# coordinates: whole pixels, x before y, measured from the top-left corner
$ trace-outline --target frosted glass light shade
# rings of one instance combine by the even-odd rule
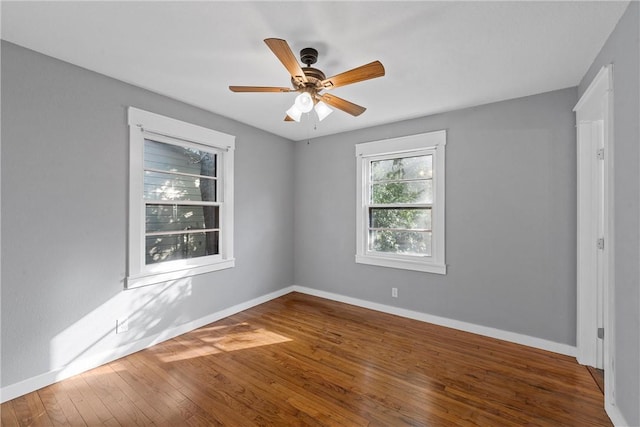
[[[319,120],[320,121],[321,121],[334,111],[323,102],[319,101],[315,106],[314,108],[318,116]]]
[[[290,117],[296,122],[300,122],[301,117],[302,113],[296,106],[294,103],[286,112],[286,114]]]
[[[304,92],[296,97],[295,101],[295,105],[300,112],[305,113],[310,112],[314,105],[313,100],[311,96],[308,92]]]

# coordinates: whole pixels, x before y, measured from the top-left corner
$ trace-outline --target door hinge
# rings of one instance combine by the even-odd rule
[[[604,148],[601,148],[597,150],[596,155],[597,159],[600,160],[604,160]]]
[[[604,339],[604,327],[603,329],[602,327],[597,329],[597,337],[600,339]]]
[[[604,244],[605,246],[604,238],[598,238],[597,241],[597,248],[601,250],[604,250]]]

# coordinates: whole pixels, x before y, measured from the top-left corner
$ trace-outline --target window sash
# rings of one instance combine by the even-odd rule
[[[389,251],[375,250],[371,231],[378,231],[432,233],[432,227],[428,228],[407,228],[371,227],[372,221],[372,211],[377,208],[394,208],[399,210],[420,209],[428,209],[432,211],[434,202],[430,203],[407,202],[399,203],[395,202],[383,203],[372,203],[373,197],[374,185],[392,183],[419,182],[434,181],[435,167],[433,161],[436,152],[432,149],[420,149],[422,150],[411,151],[403,153],[394,153],[383,155],[370,156],[365,159],[366,166],[364,174],[366,178],[366,199],[368,202],[363,205],[366,215],[367,232],[365,236],[366,241],[365,245],[367,254],[374,255],[381,254],[402,257],[431,258],[433,253],[433,244],[430,238],[430,246],[427,251],[429,254],[395,252]],[[432,160],[432,172],[431,176],[423,178],[395,179],[374,179],[372,171],[374,162],[389,160],[398,160],[408,158],[413,158],[419,156],[431,156]],[[435,198],[432,191],[432,200]]]
[[[224,175],[224,157],[229,148],[224,149],[187,140],[148,132],[142,129],[143,137],[143,141],[147,140],[186,149],[196,150],[215,155],[215,176],[206,175],[146,167],[145,149],[143,145],[142,162],[144,171],[142,176],[146,176],[146,172],[156,173],[175,176],[180,176],[192,178],[196,178],[200,180],[209,180],[215,183],[215,201],[209,201],[193,200],[193,202],[199,203],[224,202],[224,186],[220,177]],[[172,199],[169,202],[181,204],[190,200]],[[145,197],[146,192],[143,192],[143,200],[148,201],[158,201],[163,200]]]
[[[420,149],[418,150],[413,150],[400,153],[392,153],[377,155],[364,156],[366,163],[366,167],[365,171],[367,196],[366,199],[367,205],[390,205],[394,204],[398,205],[403,204],[409,205],[428,204],[433,204],[433,187],[435,168],[433,161],[435,157],[435,151],[431,149]],[[377,162],[392,161],[403,159],[408,159],[426,156],[431,156],[431,174],[424,177],[416,178],[375,179],[373,171],[373,164]],[[426,198],[423,196],[420,201],[402,203],[398,202],[381,203],[374,201],[374,186],[384,186],[396,184],[407,184],[407,190],[411,190],[411,184],[421,184],[422,182],[425,186],[424,190],[427,191]],[[431,203],[429,203],[429,191],[431,195]]]
[[[189,148],[215,155],[215,164],[216,176],[212,176],[167,170],[160,170],[153,168],[145,168],[143,172],[151,172],[213,180],[216,184],[215,199],[221,199],[218,187],[222,180],[219,177],[219,173],[221,160],[224,154],[221,150],[195,143],[175,138],[144,134],[144,140],[159,142],[163,144],[185,148]],[[143,266],[145,270],[151,269],[156,270],[162,269],[161,265],[165,264],[169,266],[168,269],[173,269],[172,265],[180,261],[184,261],[194,259],[198,259],[204,264],[207,259],[212,260],[219,258],[220,253],[192,257],[188,257],[167,261],[155,263],[151,263],[147,262],[148,255],[147,253],[148,249],[146,241],[148,237],[198,234],[212,232],[218,232],[216,246],[219,247],[223,232],[221,228],[216,228],[206,228],[175,230],[161,230],[149,232],[145,230],[144,235],[145,242],[144,249],[145,257]],[[224,203],[220,201],[180,200],[181,199],[163,200],[158,200],[145,197],[143,192],[143,197],[142,201],[145,207],[144,212],[145,224],[149,216],[146,208],[151,205],[180,206],[210,206],[223,207]],[[143,165],[146,164],[146,159],[145,152],[143,149]],[[217,215],[223,216],[223,209],[218,209]],[[170,158],[166,163],[171,166]],[[218,223],[220,223],[221,218],[218,218]]]

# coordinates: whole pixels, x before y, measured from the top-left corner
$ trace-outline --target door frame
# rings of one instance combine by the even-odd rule
[[[597,329],[598,303],[598,287],[597,270],[598,251],[601,251],[603,312],[604,336],[605,409],[615,405],[615,367],[613,362],[615,357],[614,284],[614,183],[613,175],[614,155],[613,131],[613,64],[601,68],[574,108],[576,115],[577,141],[577,339],[576,358],[580,364],[596,367],[598,347]],[[601,219],[597,209],[598,181],[599,169],[596,145],[598,138],[602,138],[604,157],[602,171],[604,199]],[[604,249],[597,249],[598,238],[604,238]],[[593,136],[594,129],[601,132],[601,136]],[[601,234],[598,225],[602,219]]]

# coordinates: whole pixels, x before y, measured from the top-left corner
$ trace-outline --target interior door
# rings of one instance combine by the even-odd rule
[[[593,148],[596,157],[594,171],[593,200],[594,204],[593,218],[595,219],[594,232],[597,237],[596,249],[595,253],[596,257],[595,281],[596,289],[596,320],[597,328],[596,332],[597,336],[596,347],[596,368],[601,369],[605,368],[604,354],[605,348],[604,334],[605,332],[605,272],[605,242],[604,238],[605,230],[605,193],[606,189],[604,183],[604,129],[602,120],[592,122]]]
[[[575,106],[577,135],[577,316],[576,357],[579,363],[605,370],[605,407],[612,407],[615,403],[615,347],[611,344],[615,341],[614,302],[615,276],[612,269],[615,257],[614,231],[615,225],[613,207],[614,182],[612,178],[615,145],[613,141],[613,65],[609,64],[600,70]]]

